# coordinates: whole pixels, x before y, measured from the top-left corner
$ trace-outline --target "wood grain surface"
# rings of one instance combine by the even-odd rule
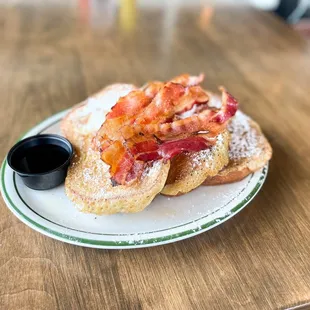
[[[310,302],[310,104],[309,100],[310,62],[310,46],[294,30],[272,15],[242,6],[202,6],[189,1],[139,1],[135,8],[133,1],[88,1],[93,7],[87,7],[87,1],[8,1],[0,0],[0,108],[0,160],[4,158],[8,150],[22,133],[47,117],[80,101],[109,83],[126,82],[141,84],[150,79],[166,79],[184,72],[206,74],[205,86],[213,90],[219,85],[224,85],[239,99],[242,109],[260,123],[274,150],[267,181],[253,202],[238,215],[212,230],[190,239],[159,247],[133,250],[100,250],[78,247],[53,240],[32,230],[18,220],[7,208],[1,198],[0,205],[0,309],[186,309],[282,309]]]

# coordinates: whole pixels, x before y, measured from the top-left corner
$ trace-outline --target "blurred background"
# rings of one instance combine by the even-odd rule
[[[156,79],[165,80],[182,73],[198,74],[203,71],[206,75],[205,85],[213,91],[222,83],[235,94],[245,105],[251,102],[250,90],[253,84],[260,94],[280,95],[286,98],[304,95],[310,70],[304,70],[309,67],[310,7],[308,0],[111,0],[0,0],[0,63],[3,80],[0,86],[5,102],[9,103],[15,98],[28,109],[18,111],[22,121],[28,122],[27,113],[32,114],[31,125],[41,121],[43,116],[48,116],[79,102],[108,84],[118,82],[128,82],[142,85],[148,80]],[[292,88],[291,80],[299,81]],[[14,88],[14,98],[9,90]],[[42,106],[42,102],[48,105],[48,109]],[[259,111],[252,112],[259,116]],[[303,77],[299,76],[302,69]]]
[[[156,10],[162,7],[164,3],[170,13],[166,15],[166,19],[172,22],[178,8],[182,3],[182,6],[194,7],[203,5],[205,8],[202,18],[211,18],[213,13],[212,8],[216,5],[229,6],[234,7],[247,5],[258,9],[267,11],[276,14],[286,22],[292,25],[305,36],[310,36],[310,25],[309,21],[310,15],[310,0],[216,0],[193,0],[189,1],[175,0],[166,1],[148,0],[125,0],[121,1],[113,0],[78,0],[81,16],[85,21],[89,21],[94,25],[98,25],[101,23],[111,23],[117,9],[120,9],[120,23],[122,23],[123,27],[128,27],[128,29],[133,26],[135,18],[135,6]],[[103,12],[108,13],[109,14],[106,19],[100,18]],[[72,1],[71,5],[77,4],[77,1]]]
[[[39,0],[0,0],[0,4],[4,7],[13,7],[17,5],[22,5],[29,8],[32,6],[50,7],[60,6],[63,8],[75,8],[78,12],[81,20],[90,24],[95,27],[108,27],[113,23],[115,18],[118,18],[121,25],[128,28],[133,27],[136,17],[136,8],[157,11],[166,11],[165,20],[170,20],[171,24],[173,21],[180,6],[193,8],[203,6],[210,9],[220,6],[239,7],[250,6],[257,9],[271,12],[277,15],[288,23],[293,25],[302,32],[309,33],[308,23],[310,16],[310,0],[192,0],[188,1],[180,0],[171,0],[167,1],[161,0],[65,0],[47,0],[43,1]],[[208,15],[212,16],[211,10]]]

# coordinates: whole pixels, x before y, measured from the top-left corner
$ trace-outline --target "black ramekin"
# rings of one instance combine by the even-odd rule
[[[7,156],[8,165],[20,176],[24,184],[28,187],[32,189],[39,190],[45,190],[53,188],[63,183],[66,177],[67,171],[74,152],[71,144],[68,140],[63,137],[59,135],[53,134],[43,134],[29,137],[16,143],[10,150]],[[30,173],[22,170],[18,161],[22,159],[25,152],[30,150],[30,148],[44,146],[46,147],[46,145],[52,145],[61,148],[66,151],[67,155],[63,162],[53,169],[49,171],[40,172],[36,173]]]

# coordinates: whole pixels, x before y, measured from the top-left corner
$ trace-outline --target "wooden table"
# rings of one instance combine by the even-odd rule
[[[310,46],[288,26],[272,15],[241,6],[237,7],[220,6],[213,8],[175,2],[146,1],[135,8],[132,1],[92,1],[94,7],[88,7],[85,1],[11,1],[0,2],[0,72],[1,76],[0,155],[2,160],[10,147],[23,132],[47,117],[80,101],[109,83],[118,81],[141,84],[150,79],[167,79],[183,72],[207,74],[204,86],[214,90],[219,85],[224,85],[241,101],[241,108],[257,120],[270,140],[274,151],[267,180],[261,192],[247,208],[224,224],[196,237],[172,244],[151,248],[121,251],[88,249],[55,241],[32,230],[15,218],[1,200],[0,209],[0,309],[241,309],[280,309],[310,302],[310,106],[309,100],[310,62]]]

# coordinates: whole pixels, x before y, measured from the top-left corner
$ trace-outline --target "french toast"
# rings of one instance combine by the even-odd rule
[[[163,188],[167,177],[170,165],[169,160],[166,164],[161,160],[148,165],[144,171],[140,179],[130,183],[125,186],[113,186],[110,179],[109,166],[100,159],[100,153],[91,148],[91,141],[105,119],[105,115],[114,105],[120,97],[125,95],[136,87],[129,84],[114,84],[105,88],[96,94],[75,107],[66,115],[61,124],[61,129],[63,133],[75,147],[75,155],[69,167],[65,183],[65,190],[68,197],[75,203],[81,207],[82,212],[98,214],[109,214],[123,212],[138,212],[143,210]]]
[[[239,181],[247,176],[263,167],[270,159],[272,155],[272,149],[268,141],[263,134],[258,124],[241,111],[237,111],[235,115],[229,122],[227,128],[228,133],[223,141],[224,141],[229,148],[229,152],[224,152],[223,148],[218,148],[216,152],[212,149],[202,151],[190,154],[180,154],[171,161],[170,169],[166,183],[161,193],[162,195],[173,196],[181,195],[190,191],[201,184],[206,185],[216,185],[230,183]],[[207,92],[209,96],[209,103],[210,107],[221,108],[221,97],[211,92]],[[215,168],[203,170],[206,164]],[[202,182],[201,179],[205,174],[206,177]],[[204,154],[204,156],[199,155]]]
[[[83,212],[98,214],[129,213],[142,211],[160,192],[165,195],[174,196],[186,193],[197,187],[209,177],[214,176],[228,164],[229,159],[228,148],[230,135],[226,128],[227,121],[237,112],[238,101],[222,87],[222,104],[220,108],[209,108],[209,95],[198,84],[203,80],[203,75],[196,76],[182,75],[168,82],[151,82],[139,89],[129,84],[113,84],[77,106],[63,119],[61,126],[62,132],[72,143],[77,151],[70,165],[65,183],[65,190],[68,197],[79,206]],[[183,116],[192,110],[192,114]]]
[[[61,130],[65,137],[66,136],[76,149],[87,149],[92,136],[97,132],[104,120],[106,114],[117,101],[121,97],[126,95],[131,91],[137,88],[131,84],[111,84],[85,100],[71,109],[69,113],[64,118],[61,123]]]
[[[215,176],[206,178],[203,185],[216,185],[236,182],[241,180],[247,176],[263,167],[272,157],[272,149],[268,141],[262,132],[259,125],[249,117],[240,111],[237,111],[236,115],[231,119],[227,127],[227,128],[231,135],[231,140],[229,146],[229,164]]]
[[[82,152],[75,156],[69,168],[65,183],[65,190],[67,195],[73,202],[82,207],[81,211],[87,213],[102,214],[125,213],[132,213],[142,211],[145,207],[149,205],[156,195],[160,192],[164,185],[168,174],[170,165],[169,162],[165,163],[161,160],[153,163],[143,171],[141,178],[125,185],[113,186],[110,179],[109,168],[100,158],[100,152],[90,149],[86,152]]]
[[[220,134],[217,139],[217,143],[209,149],[197,152],[185,153],[181,153],[172,159],[168,176],[165,186],[160,193],[167,196],[176,196],[184,194],[194,189],[200,185],[209,177],[215,176],[224,167],[228,164],[229,160],[228,151],[228,147],[230,135],[226,130]]]

